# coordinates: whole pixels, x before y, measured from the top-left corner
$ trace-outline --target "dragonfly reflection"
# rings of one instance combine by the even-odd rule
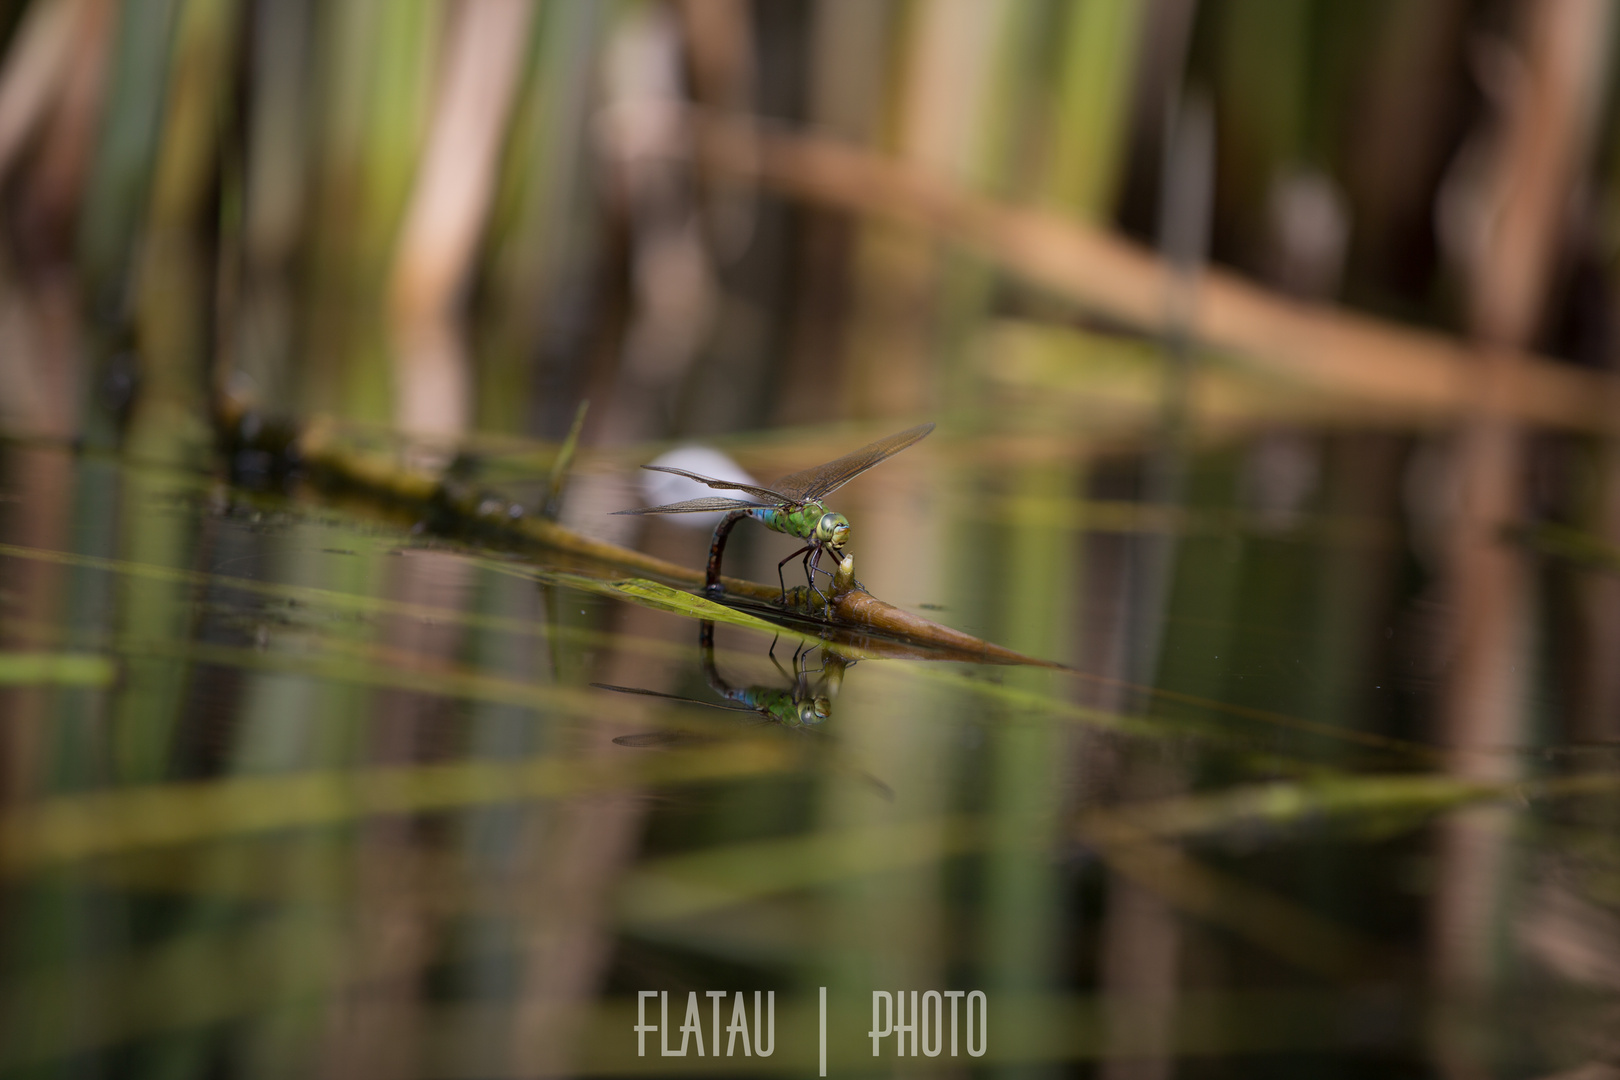
[[[769,657],[789,685],[735,685],[719,672],[714,655],[714,623],[706,620],[700,624],[700,660],[708,684],[724,700],[714,701],[646,689],[601,683],[590,684],[599,689],[676,701],[752,716],[754,725],[772,724],[806,736],[828,737],[823,729],[852,661],[823,644],[798,647],[793,654],[791,671],[777,657],[774,641]],[[681,730],[667,730],[618,736],[612,740],[618,745],[644,748],[681,746],[717,741],[721,736]],[[893,798],[889,786],[858,769],[858,774],[887,798]],[[820,653],[820,663],[812,670],[812,655]]]
[[[595,688],[691,703],[726,711],[759,715],[761,723],[773,723],[788,729],[805,732],[816,730],[831,714],[832,701],[840,687],[850,661],[823,645],[796,648],[791,673],[776,656],[774,642],[769,657],[790,686],[734,685],[722,677],[714,658],[714,622],[704,620],[700,625],[700,655],[704,674],[711,688],[726,700],[718,702],[640,688],[592,682]],[[695,741],[703,737],[674,731],[616,737],[613,741],[621,745],[652,746]],[[808,666],[812,653],[823,654],[819,677],[812,683]]]

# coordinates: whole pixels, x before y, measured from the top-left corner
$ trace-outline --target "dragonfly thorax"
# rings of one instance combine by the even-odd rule
[[[847,541],[851,526],[844,515],[828,511],[821,503],[812,501],[793,507],[778,508],[766,507],[750,510],[749,514],[771,529],[838,551]]]

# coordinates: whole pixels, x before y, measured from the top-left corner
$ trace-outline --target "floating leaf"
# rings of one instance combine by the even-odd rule
[[[613,594],[630,598],[643,605],[703,620],[721,622],[771,633],[781,632],[782,627],[757,617],[705,598],[646,579],[630,579],[612,583],[610,587]],[[795,634],[811,641],[817,640],[807,635]]]

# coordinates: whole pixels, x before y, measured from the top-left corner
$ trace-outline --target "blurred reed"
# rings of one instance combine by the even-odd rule
[[[1373,89],[1390,66],[1467,38],[1470,22],[1387,9],[1244,1],[1202,11],[1189,49],[1176,50],[1184,4],[1038,3],[817,4],[797,24],[738,4],[531,5],[515,0],[388,4],[53,0],[21,6],[0,91],[0,167],[78,190],[53,142],[56,124],[100,104],[99,136],[70,228],[105,353],[138,337],[142,364],[159,371],[187,318],[220,323],[198,337],[285,407],[397,418],[417,407],[447,410],[431,423],[559,432],[581,387],[645,384],[650,407],[622,437],[674,430],[702,414],[705,428],[732,428],[816,402],[821,418],[971,401],[978,377],[961,353],[987,315],[1022,309],[1056,317],[991,274],[950,271],[950,248],[917,242],[964,212],[918,202],[924,188],[839,189],[770,166],[711,168],[669,108],[695,102],[719,118],[764,115],[831,133],[966,191],[1104,226],[1131,221],[1151,188],[1164,113],[1142,110],[1190,80],[1211,86],[1222,133],[1216,254],[1252,271],[1279,266],[1267,209],[1309,176],[1327,177],[1357,224],[1340,288],[1349,295],[1390,295],[1379,253],[1407,243],[1413,197],[1364,169],[1366,133],[1390,106]],[[1296,373],[1324,364],[1393,405],[1436,401],[1442,343],[1385,335],[1347,338],[1337,317],[1307,318],[1217,288],[1202,333]],[[1078,304],[1139,323],[1160,286],[1105,246],[1027,239],[1009,247],[1022,218],[943,232]],[[129,260],[177,225],[201,243],[206,303],[135,322],[144,267]],[[910,225],[862,224],[855,243],[830,239],[845,226],[822,214],[781,235],[749,190],[757,184]],[[1431,263],[1429,282],[1399,281],[1406,315],[1434,326],[1460,325],[1444,301],[1445,266]],[[811,355],[743,327],[803,324],[809,302],[833,313],[840,330]],[[755,243],[814,288],[759,297],[736,274]],[[1570,423],[1587,388],[1549,389],[1536,418]],[[708,371],[747,338],[746,360],[724,360],[749,389],[733,401]],[[299,401],[276,379],[288,367],[306,368],[311,396]],[[1574,90],[1585,115],[1597,116],[1605,86],[1591,79]],[[1376,377],[1308,353],[1356,350]],[[1557,231],[1542,223],[1526,233],[1553,253]],[[680,339],[691,360],[651,359]],[[1458,131],[1455,104],[1416,115],[1441,114]],[[1281,331],[1301,346],[1274,355]]]

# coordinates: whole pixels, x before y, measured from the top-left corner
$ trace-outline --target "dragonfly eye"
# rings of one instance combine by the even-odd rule
[[[850,524],[842,514],[829,512],[823,515],[819,520],[816,527],[816,539],[836,549],[842,548],[847,541],[850,530]]]
[[[830,701],[824,697],[817,697],[809,701],[802,703],[799,709],[799,720],[802,725],[816,725],[822,723],[830,713]]]

